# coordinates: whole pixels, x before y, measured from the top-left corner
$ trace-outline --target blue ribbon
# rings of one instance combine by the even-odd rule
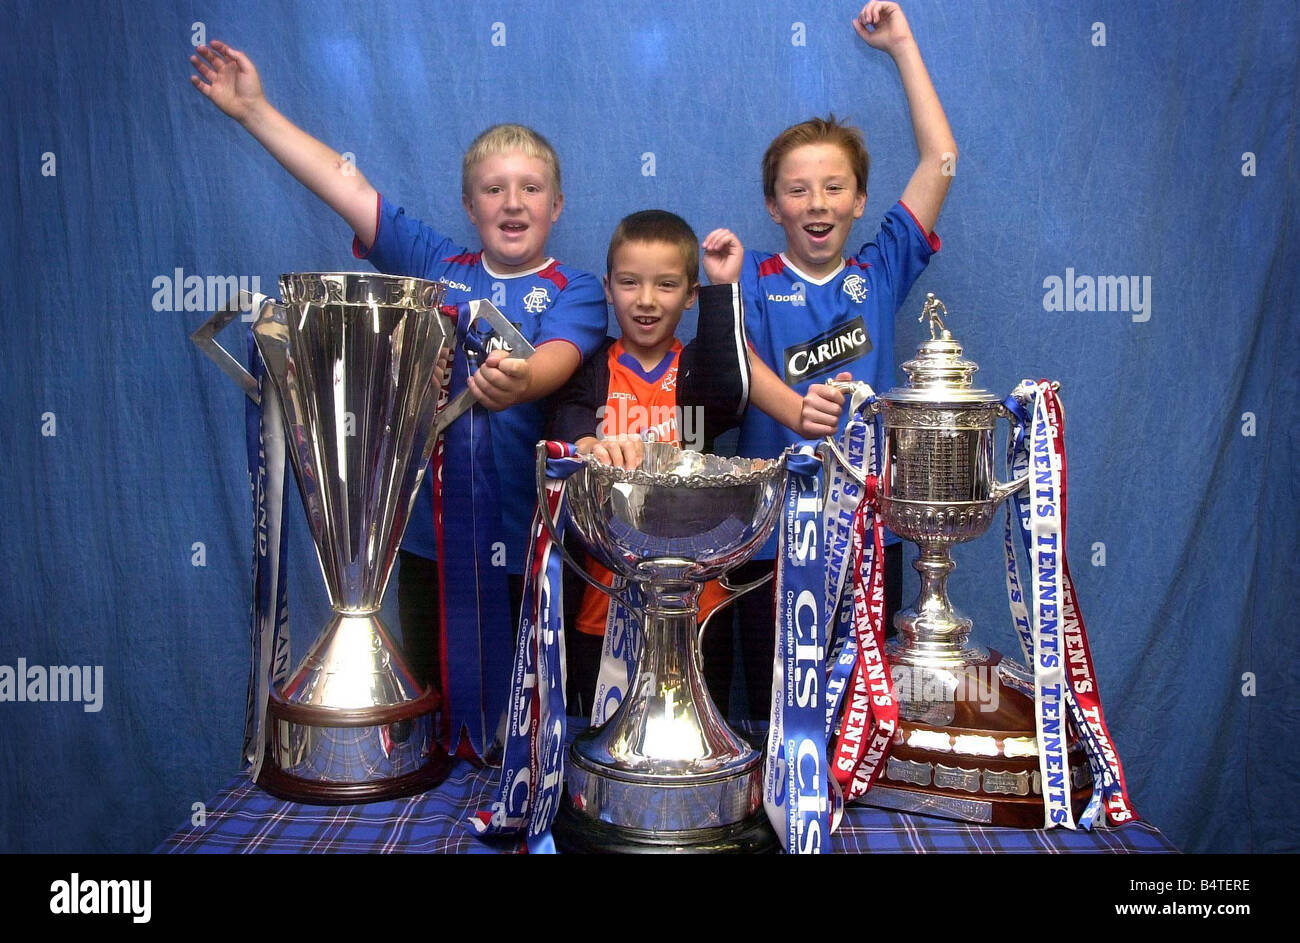
[[[511,674],[507,731],[501,775],[491,807],[469,821],[478,834],[498,836],[524,833],[530,853],[554,853],[555,849],[550,830],[563,791],[563,752],[566,728],[563,646],[563,559],[558,548],[552,548],[537,584],[532,578],[539,536],[545,531],[541,515],[550,511],[544,504],[535,512],[525,570],[526,581]],[[564,445],[565,455],[547,460],[547,478],[562,481],[583,467],[583,462],[573,457],[572,446]],[[562,540],[566,518],[564,500],[561,495],[555,527]]]
[[[454,752],[461,737],[467,737],[471,748],[481,757],[494,738],[497,722],[507,702],[511,618],[506,566],[493,566],[494,547],[501,546],[499,487],[494,461],[489,413],[477,403],[460,419],[452,423],[445,432],[442,472],[442,521],[438,524],[445,537],[439,548],[444,591],[442,603],[445,631],[444,670],[447,682],[443,717],[452,737],[446,748]],[[466,388],[470,365],[462,351],[469,308],[462,303],[458,318],[458,349],[453,364],[450,393],[452,398]]]
[[[830,796],[822,686],[825,668],[825,637],[822,627],[825,611],[824,548],[821,539],[820,460],[806,441],[788,452],[784,520],[779,542],[776,596],[777,626],[775,666],[765,794],[765,809],[786,850],[792,853],[820,853],[828,848],[830,832]]]
[[[254,776],[259,772],[264,745],[264,716],[271,687],[287,679],[289,672],[289,644],[286,566],[287,542],[283,540],[283,506],[284,456],[282,444],[276,453],[277,462],[268,463],[266,440],[269,436],[283,441],[283,424],[278,416],[272,418],[279,428],[266,429],[264,412],[270,398],[276,395],[273,385],[265,381],[265,366],[250,329],[247,334],[247,355],[250,373],[259,384],[261,403],[245,400],[246,448],[254,517],[250,628],[251,654],[243,748],[243,758],[254,765]],[[265,651],[264,641],[270,642],[270,651]]]

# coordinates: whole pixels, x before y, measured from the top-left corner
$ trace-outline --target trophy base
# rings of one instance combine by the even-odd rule
[[[416,795],[438,786],[449,774],[453,760],[433,738],[433,714],[441,698],[432,687],[416,700],[389,706],[345,710],[293,704],[273,695],[268,701],[266,754],[256,783],[276,798],[305,804],[336,805],[364,803]]]
[[[554,828],[558,848],[591,853],[764,853],[780,847],[762,809],[762,762],[757,752],[747,750],[740,758],[709,772],[640,771],[592,762],[582,748],[599,741],[603,728],[583,734],[568,750],[567,785]]]
[[[659,832],[618,826],[591,818],[577,811],[567,793],[552,828],[557,850],[567,854],[772,854],[780,851],[780,843],[765,814],[761,810],[743,821],[725,827]]]
[[[1004,658],[998,651],[981,652],[963,663],[938,660],[911,652],[889,653],[899,705],[899,724],[885,767],[875,785],[859,801],[870,806],[996,826],[1043,828],[1044,810],[1032,686],[1033,677],[1022,665]],[[1076,819],[1092,795],[1092,778],[1086,754],[1074,734],[1067,736],[1068,764],[1066,782]]]

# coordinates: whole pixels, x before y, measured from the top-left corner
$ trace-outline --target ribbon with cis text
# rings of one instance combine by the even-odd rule
[[[563,559],[540,515],[547,513],[562,540],[565,517],[564,480],[584,466],[571,444],[547,442],[545,508],[539,506],[533,520],[525,574],[525,588],[511,674],[502,768],[493,803],[468,819],[471,829],[482,836],[523,836],[530,853],[554,853],[550,829],[559,804],[563,783],[563,747],[566,729],[565,704],[563,606]]]
[[[841,452],[866,480],[866,495],[859,493],[848,518],[848,545],[846,554],[838,534],[827,542],[828,589],[833,571],[850,572],[852,584],[834,596],[835,609],[827,607],[836,627],[847,626],[842,641],[835,639],[828,674],[826,709],[827,734],[831,744],[831,768],[837,789],[848,802],[864,795],[881,773],[898,724],[898,706],[885,653],[883,524],[877,492],[882,454],[879,418],[865,419],[865,410],[875,402],[875,395],[866,384],[856,385]],[[855,484],[830,450],[832,492],[841,478]],[[843,527],[845,509],[828,502],[827,519],[835,518],[838,527]]]
[[[254,514],[252,574],[252,599],[250,619],[251,656],[242,757],[251,765],[250,776],[255,781],[260,774],[266,743],[266,711],[271,689],[286,683],[291,668],[285,559],[288,545],[283,541],[285,457],[284,427],[279,396],[274,384],[266,381],[265,365],[250,330],[247,339],[249,371],[259,385],[259,401],[246,400],[246,447]],[[255,296],[252,310],[257,310],[263,296]]]
[[[491,745],[506,704],[509,665],[511,613],[506,567],[493,565],[493,549],[500,546],[499,483],[494,462],[490,415],[476,402],[465,416],[450,424],[436,446],[432,467],[434,516],[440,587],[440,656],[443,705],[440,717],[441,738],[448,750],[476,762]],[[465,304],[457,308],[458,346],[448,384],[449,397],[465,390],[470,370],[464,342],[465,326],[469,321]],[[456,535],[449,547],[446,534]]]
[[[785,850],[791,853],[820,853],[828,850],[831,816],[823,695],[825,651],[825,582],[821,536],[820,460],[810,444],[804,443],[787,451],[788,476],[784,498],[784,515],[779,539],[775,594],[775,642],[770,720],[764,776],[764,808]]]
[[[1014,432],[1008,444],[1008,465],[1013,479],[1028,475],[1028,484],[1014,496],[1016,514],[1033,584],[1031,613],[1019,574],[1011,505],[1007,508],[1004,530],[1007,590],[1012,619],[1026,659],[1033,669],[1036,728],[1044,806],[1044,827],[1076,828],[1072,808],[1067,723],[1076,732],[1087,754],[1095,790],[1077,824],[1091,829],[1103,807],[1113,825],[1138,819],[1129,799],[1122,767],[1104,719],[1093,661],[1066,556],[1067,493],[1068,482],[1064,435],[1064,409],[1050,382],[1024,382],[1004,404],[1013,417]]]
[[[640,646],[640,623],[638,617],[612,597],[609,602],[599,670],[590,718],[590,726],[594,728],[604,724],[616,711],[627,691],[635,672]],[[635,604],[638,598],[638,590],[635,584],[629,585],[623,577],[615,575],[611,590],[625,594]]]

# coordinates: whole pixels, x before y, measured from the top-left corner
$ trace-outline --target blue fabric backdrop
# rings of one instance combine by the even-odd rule
[[[160,304],[154,279],[184,275],[258,277],[269,292],[281,271],[355,268],[347,228],[189,86],[187,57],[198,32],[235,43],[258,63],[270,99],[302,127],[355,158],[375,186],[470,244],[475,236],[459,205],[459,155],[483,126],[513,119],[539,128],[561,151],[567,204],[549,246],[558,259],[599,271],[611,227],[625,213],[654,205],[679,211],[701,232],[727,224],[751,247],[780,248],[780,234],[763,211],[757,165],[768,139],[791,122],[833,110],[865,128],[874,161],[867,212],[854,238],[867,239],[910,175],[916,157],[904,96],[892,61],[862,44],[848,25],[854,4],[776,0],[685,2],[114,3],[5,2],[0,11],[11,38],[3,58],[6,180],[0,188],[5,236],[0,541],[7,588],[0,614],[0,664],[103,666],[102,711],[70,703],[0,703],[0,850],[140,850],[152,847],[237,769],[246,673],[250,517],[239,392],[188,341],[207,313]],[[1296,850],[1297,584],[1295,147],[1297,16],[1295,3],[912,2],[905,6],[963,155],[938,230],[945,243],[900,315],[898,361],[911,354],[923,292],[938,292],[986,387],[1006,392],[1023,376],[1061,379],[1069,415],[1071,551],[1111,723],[1138,809],[1186,850]],[[951,590],[985,642],[1013,653],[996,535],[961,548]],[[1046,278],[1149,275],[1149,320],[1121,311],[1045,311]],[[297,500],[290,496],[291,612],[299,643],[325,621],[325,599]]]

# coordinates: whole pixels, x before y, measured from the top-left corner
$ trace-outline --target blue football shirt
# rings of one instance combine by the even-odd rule
[[[887,212],[874,241],[868,243],[832,273],[817,280],[801,272],[782,254],[746,251],[740,282],[744,297],[747,331],[753,351],[790,387],[803,396],[813,384],[832,379],[844,370],[882,394],[894,386],[894,318],[914,283],[941,244],[934,232],[927,236],[908,208],[899,201]],[[750,408],[741,425],[737,454],[748,457],[774,457],[800,437],[756,408]],[[776,548],[773,538],[756,557],[772,559]]]
[[[481,298],[491,301],[535,348],[550,342],[570,343],[585,360],[601,343],[606,335],[607,315],[603,289],[595,276],[548,259],[534,270],[510,275],[494,273],[480,252],[463,248],[380,196],[375,244],[367,249],[354,239],[354,255],[368,260],[381,272],[443,281],[448,286],[444,304],[451,305]],[[500,487],[501,533],[505,541],[507,572],[522,574],[530,524],[536,503],[534,480],[534,448],[544,429],[543,401],[520,404],[490,415],[494,459]],[[402,542],[403,549],[436,560],[436,535],[432,511],[432,475],[425,475]]]

